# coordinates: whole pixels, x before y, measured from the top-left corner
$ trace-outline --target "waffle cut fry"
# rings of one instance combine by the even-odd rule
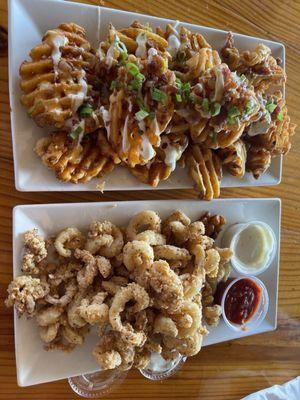
[[[193,103],[194,101],[193,110],[198,113],[198,120],[190,124],[191,139],[196,143],[202,143],[207,147],[215,149],[228,147],[238,140],[243,133],[245,128],[255,120],[260,109],[260,104],[256,95],[252,88],[247,86],[244,80],[240,79],[235,73],[232,73],[226,64],[221,64],[215,66],[201,75],[197,82],[192,89]]]
[[[153,187],[157,187],[160,181],[164,181],[164,180],[168,179],[172,172],[172,169],[163,162],[156,156],[153,161],[148,165],[137,165],[133,168],[128,168],[131,174],[135,176],[140,182],[150,185]]]
[[[258,44],[254,50],[255,51],[244,51],[240,53],[238,49],[234,46],[234,42],[232,33],[229,33],[225,45],[222,49],[221,54],[223,59],[229,66],[231,70],[236,71],[240,74],[245,74],[248,79],[250,84],[254,86],[255,90],[265,92],[272,86],[282,86],[286,81],[286,75],[282,67],[278,66],[278,62],[271,54],[271,49],[263,44]]]
[[[246,145],[242,140],[239,140],[227,147],[218,151],[218,155],[222,161],[222,163],[226,168],[230,174],[239,178],[243,177],[245,173],[245,167],[247,154]]]
[[[255,179],[258,179],[269,167],[271,163],[271,155],[269,151],[265,149],[261,148],[250,147],[250,148],[247,153],[247,157],[246,168],[247,171],[251,172]]]
[[[30,53],[31,61],[25,61],[21,64],[20,71],[21,82],[20,85],[24,94],[21,98],[22,104],[27,108],[29,116],[33,118],[38,125],[42,127],[47,126],[62,127],[67,119],[75,115],[76,111],[86,98],[88,94],[88,76],[92,71],[94,65],[95,59],[90,43],[86,40],[85,30],[81,27],[73,23],[62,23],[58,28],[47,31],[43,38],[43,42],[32,49]]]
[[[272,113],[269,125],[262,122],[262,126],[266,125],[266,129],[265,133],[255,135],[251,137],[247,137],[248,142],[255,147],[260,147],[269,151],[270,151],[272,157],[281,154],[287,154],[291,146],[290,140],[295,132],[296,125],[290,122],[290,119],[285,102],[280,91],[277,91],[268,98],[267,107],[270,106],[276,107]],[[260,121],[257,122],[259,128]],[[255,128],[253,130],[255,133]]]
[[[199,145],[195,144],[191,146],[186,157],[186,162],[188,169],[189,174],[195,183],[195,189],[199,194],[200,197],[206,200],[211,200],[211,199],[219,197],[220,193],[220,182],[222,174],[222,167],[220,159],[218,157],[211,149],[203,148]]]
[[[96,146],[98,137],[97,133],[95,134],[86,135],[80,144],[71,140],[66,132],[61,131],[52,134],[39,140],[36,145],[35,151],[46,166],[55,171],[57,178],[63,182],[82,183],[86,183],[94,178],[103,176],[107,173],[112,171],[114,167],[114,163],[111,159],[108,154],[103,155],[100,148]]]

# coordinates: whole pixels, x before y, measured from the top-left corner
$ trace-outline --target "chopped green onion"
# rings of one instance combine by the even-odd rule
[[[132,79],[129,84],[128,86],[129,90],[138,90],[142,88],[142,84],[144,83],[140,80],[136,79]]]
[[[249,100],[246,105],[246,114],[248,114],[252,112],[254,107],[253,103]]]
[[[241,74],[240,77],[242,80],[243,81],[247,80],[247,77],[243,74]]]
[[[277,106],[272,100],[268,100],[268,102],[267,102],[265,107],[268,112],[272,114],[276,108]]]
[[[93,109],[91,105],[89,104],[83,104],[79,107],[78,111],[79,115],[83,117],[90,116],[92,115],[93,111]]]
[[[284,115],[283,117],[283,112],[281,111],[277,114],[277,118],[279,121],[283,121]]]
[[[130,62],[126,64],[126,68],[129,73],[133,76],[136,77],[136,75],[140,74],[140,72],[139,67],[135,64]]]
[[[141,110],[136,113],[135,114],[136,119],[139,121],[141,121],[146,118],[149,114],[148,112],[144,110]]]
[[[160,90],[156,88],[155,87],[152,91],[152,99],[154,100],[165,104],[167,100],[167,94],[163,91]]]
[[[212,107],[213,109],[211,113],[212,118],[213,117],[216,116],[220,114],[221,107],[220,103],[216,102],[214,103],[213,103]]]
[[[182,83],[180,79],[181,78],[176,77],[175,82],[176,86],[180,89],[181,89]]]
[[[176,94],[175,97],[177,102],[182,102],[182,96],[180,94]]]
[[[142,82],[144,82],[146,78],[145,77],[142,73],[138,73],[135,77],[135,79],[140,80]]]
[[[240,112],[238,108],[236,107],[231,107],[233,108],[229,109],[228,114],[228,123],[231,125],[235,124],[236,122],[237,117],[240,115]]]
[[[229,109],[228,113],[228,117],[231,118],[235,117],[240,115],[239,109],[237,107],[233,107]]]
[[[78,126],[74,131],[70,133],[70,136],[73,140],[77,140],[79,136],[83,131],[82,127]]]
[[[205,113],[206,112],[210,112],[210,104],[208,99],[206,98],[204,98],[202,102],[202,107]]]

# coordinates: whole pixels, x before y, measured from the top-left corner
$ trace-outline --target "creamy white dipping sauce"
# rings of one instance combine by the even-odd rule
[[[256,268],[260,266],[264,261],[267,255],[272,244],[272,238],[269,232],[260,225],[254,224],[255,225],[250,225],[240,232],[235,248],[235,254],[238,259],[244,264],[249,266],[252,268]]]
[[[147,370],[150,370],[154,372],[165,372],[171,369],[176,365],[178,361],[177,359],[173,360],[169,360],[167,361],[158,353],[154,353],[154,351],[151,355],[150,361],[147,367]]]
[[[246,274],[251,274],[255,275],[265,270],[270,264],[274,256],[276,248],[276,238],[273,231],[270,226],[260,221],[252,221],[254,222],[237,224],[230,226],[224,233],[222,241],[222,245],[230,247],[233,252],[233,255],[231,259],[231,264],[238,272]]]

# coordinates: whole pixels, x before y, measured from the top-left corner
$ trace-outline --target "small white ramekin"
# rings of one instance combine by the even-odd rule
[[[276,237],[271,227],[267,224],[261,221],[251,221],[244,223],[239,223],[229,226],[224,232],[222,239],[222,246],[228,247],[232,250],[233,254],[231,258],[230,262],[234,270],[240,274],[252,276],[256,276],[266,271],[272,262],[276,253],[277,245]],[[258,268],[248,267],[240,261],[236,255],[235,249],[237,244],[240,233],[251,225],[257,225],[261,226],[268,231],[272,239],[272,245],[267,255],[264,263]]]
[[[235,331],[242,331],[247,332],[255,330],[262,323],[265,318],[268,311],[269,305],[269,297],[268,292],[263,282],[259,279],[253,276],[242,276],[233,280],[226,288],[223,294],[221,302],[222,311],[222,315],[225,322],[228,327]],[[243,324],[237,324],[232,322],[227,318],[225,310],[225,303],[226,297],[229,291],[234,284],[239,281],[244,279],[248,279],[254,281],[261,289],[261,296],[260,301],[256,310],[254,314],[248,321]]]

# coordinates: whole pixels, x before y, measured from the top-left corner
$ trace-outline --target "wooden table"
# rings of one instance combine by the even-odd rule
[[[283,164],[283,180],[279,186],[262,188],[228,189],[222,191],[222,197],[282,197],[282,231],[278,327],[277,331],[204,348],[198,356],[190,359],[176,376],[168,381],[156,382],[147,381],[136,371],[130,372],[125,382],[109,396],[114,399],[214,399],[231,400],[238,399],[250,393],[275,384],[280,384],[300,374],[300,209],[299,205],[300,183],[300,135],[293,138],[293,147]],[[118,193],[106,193],[102,196],[98,193],[21,193],[15,190],[9,114],[7,53],[0,56],[0,128],[1,132],[0,153],[0,293],[1,297],[0,308],[1,313],[0,332],[0,399],[39,399],[71,399],[76,397],[72,392],[66,380],[27,388],[18,388],[16,381],[12,311],[4,308],[3,301],[6,295],[6,288],[12,276],[12,242],[11,221],[12,209],[16,204],[144,199],[192,198],[196,196],[190,191],[162,191]],[[300,2],[288,0],[246,0],[242,2],[226,0],[210,1],[184,0],[127,0],[99,1],[95,0],[90,3],[187,21],[192,23],[214,27],[283,42],[287,51],[287,101],[292,119],[300,126],[300,117],[298,113],[300,108],[300,81],[299,76],[300,54],[299,34]],[[7,28],[7,4],[5,0],[0,0],[0,25]]]

